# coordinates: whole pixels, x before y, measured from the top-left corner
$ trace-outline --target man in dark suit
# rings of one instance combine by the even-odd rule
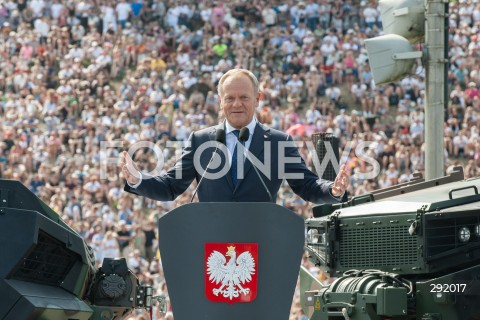
[[[184,150],[181,158],[174,167],[164,174],[153,177],[138,171],[128,153],[124,150],[119,164],[127,181],[125,191],[162,201],[171,201],[184,192],[194,179],[200,180],[215,151],[219,157],[221,165],[211,166],[219,168],[224,174],[208,174],[198,188],[199,201],[210,202],[275,202],[277,193],[285,177],[294,192],[307,201],[315,203],[334,203],[341,200],[348,185],[348,176],[343,165],[334,182],[320,179],[305,166],[290,136],[277,130],[271,129],[257,122],[254,116],[261,98],[256,77],[249,70],[239,69],[232,69],[221,78],[218,87],[221,107],[226,117],[225,121],[216,126],[197,131],[191,134],[188,145]],[[225,142],[227,150],[220,148],[225,152],[201,147],[208,142],[214,148],[216,140]],[[254,157],[266,166],[256,171],[252,164]],[[239,146],[239,131],[244,127],[242,145],[245,149]],[[219,139],[219,134],[226,136]],[[244,156],[247,149],[249,154]]]

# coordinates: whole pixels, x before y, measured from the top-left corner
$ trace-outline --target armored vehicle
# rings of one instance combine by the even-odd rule
[[[152,301],[152,288],[141,284],[135,275],[128,268],[125,259],[105,259],[100,269],[96,265],[93,250],[88,246],[80,235],[61,220],[58,214],[49,207],[18,181],[0,179],[0,298],[0,320],[17,320],[21,319],[32,320],[112,320],[123,319],[136,308],[150,309]]]
[[[429,320],[467,320],[480,319],[480,196],[478,192],[480,185],[480,177],[464,180],[462,167],[456,167],[453,173],[443,178],[427,181],[417,177],[410,182],[357,197],[343,204],[314,207],[314,218],[306,220],[306,247],[310,260],[335,279],[329,286],[305,293],[305,303],[313,309],[312,320],[408,319]]]

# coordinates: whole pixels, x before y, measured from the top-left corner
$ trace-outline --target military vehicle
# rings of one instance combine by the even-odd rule
[[[304,301],[311,314],[310,320],[341,320],[406,319],[429,320],[480,320],[480,193],[480,177],[464,180],[463,169],[457,166],[450,175],[442,178],[426,181],[417,176],[412,181],[357,197],[343,204],[317,206],[313,210],[314,218],[306,220],[306,249],[309,254],[309,259],[335,279],[327,286],[317,282],[318,289],[305,292]]]
[[[136,277],[127,267],[125,259],[105,259],[101,267],[97,268],[93,251],[86,244],[80,235],[63,222],[56,213],[18,181],[0,179],[0,311],[0,319],[9,320],[105,320],[122,319],[136,308],[145,308],[150,311],[152,300],[152,288],[141,284]]]

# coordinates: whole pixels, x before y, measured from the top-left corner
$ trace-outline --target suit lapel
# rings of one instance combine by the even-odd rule
[[[224,122],[221,122],[221,123],[215,126],[214,126],[209,135],[210,142],[211,141],[215,141],[216,134],[217,130],[222,129],[224,130],[225,128]]]
[[[264,142],[270,140],[270,129],[267,127],[259,123],[257,123],[253,134],[251,143],[249,149],[250,154],[256,157],[259,161],[263,162]],[[244,181],[248,173],[252,168],[252,163],[247,159],[245,160],[244,175],[244,179],[239,179],[237,187]]]
[[[223,120],[221,123],[214,127],[214,129],[210,134],[210,139],[211,141],[215,141],[216,133],[219,129],[225,130],[225,124]],[[227,182],[232,190],[234,190],[233,182],[231,176],[230,171],[228,171],[225,175]],[[225,155],[225,165],[227,165],[228,159],[228,155]]]

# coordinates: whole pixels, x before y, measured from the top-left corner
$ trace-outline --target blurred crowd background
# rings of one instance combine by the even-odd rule
[[[125,149],[139,141],[149,141],[161,147],[165,161],[164,170],[172,166],[190,132],[215,124],[222,118],[215,86],[223,73],[232,68],[247,68],[256,74],[264,97],[257,111],[257,119],[273,128],[288,132],[298,141],[308,141],[313,132],[329,132],[339,137],[342,156],[351,173],[350,196],[408,181],[412,173],[424,171],[424,121],[425,71],[420,63],[411,76],[390,85],[374,85],[363,40],[383,33],[377,1],[282,0],[222,1],[200,0],[2,0],[0,4],[0,178],[20,180],[55,210],[95,248],[98,263],[105,257],[126,256],[129,266],[143,282],[153,284],[158,295],[168,295],[157,248],[156,220],[165,213],[190,199],[194,186],[174,202],[161,203],[123,193],[123,181],[114,163],[102,168],[102,160],[117,157],[122,148],[102,148],[102,142],[120,141]],[[450,62],[448,74],[449,100],[445,115],[444,132],[446,173],[455,165],[463,165],[466,178],[480,175],[480,62],[480,1],[463,0],[450,2],[449,46]],[[279,194],[278,203],[308,218],[311,206],[298,197],[285,185]],[[137,163],[145,170],[157,166],[152,149],[142,148],[136,154]],[[355,151],[361,143],[363,154],[377,161],[381,173],[371,178],[373,166]],[[307,319],[300,309],[298,289],[292,306],[291,319]],[[312,163],[307,147],[299,149],[307,162]],[[173,319],[171,312],[164,316],[154,312],[154,319]],[[303,264],[315,274],[319,271],[304,258]],[[147,319],[147,315],[140,312],[130,319]],[[169,141],[179,147],[165,147]]]

